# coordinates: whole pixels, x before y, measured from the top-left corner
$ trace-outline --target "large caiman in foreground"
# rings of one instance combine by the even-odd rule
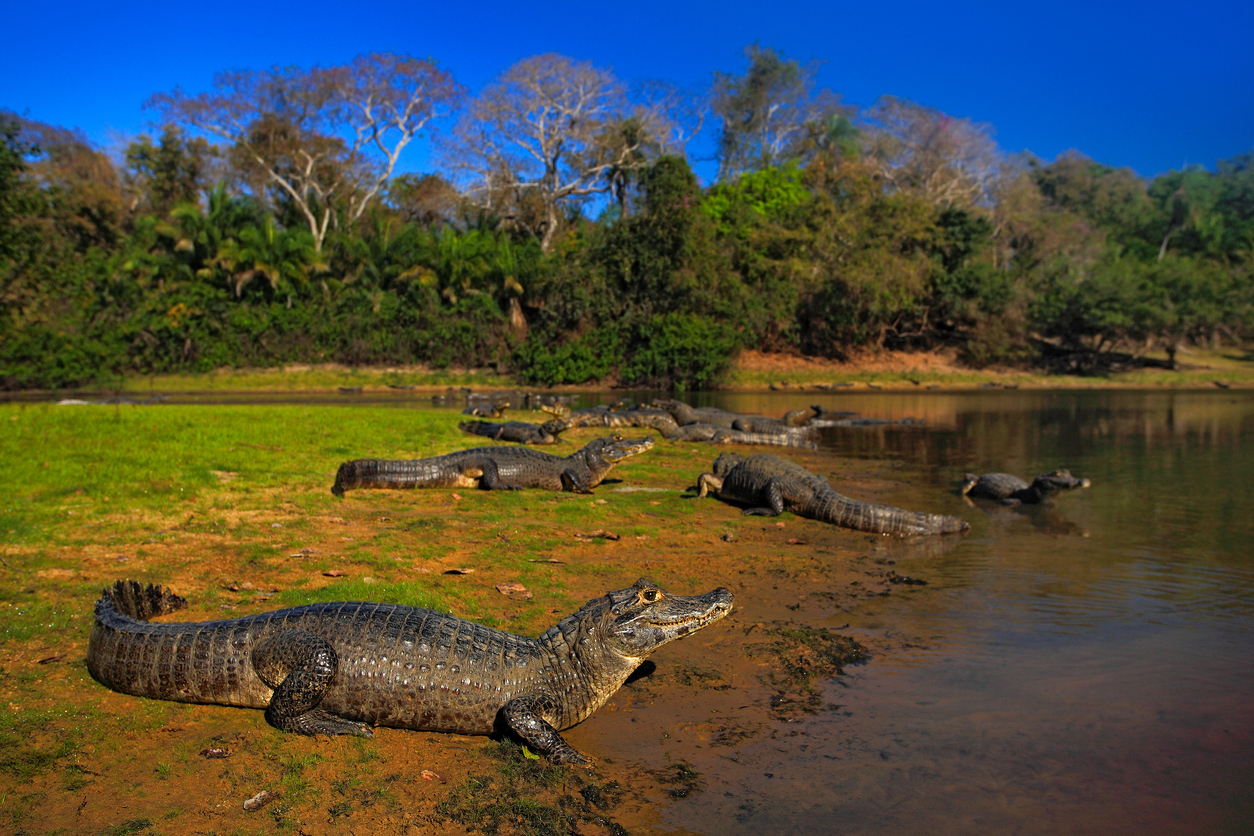
[[[102,684],[126,694],[185,702],[264,708],[267,721],[281,730],[308,735],[372,735],[370,725],[473,734],[508,730],[556,762],[589,763],[558,734],[597,711],[654,650],[719,620],[732,609],[733,594],[723,587],[695,597],[671,596],[643,577],[631,587],[594,599],[534,640],[426,609],[382,603],[344,602],[315,604],[234,619],[195,623],[149,623],[148,618],[183,608],[187,601],[159,587],[120,580],[97,601],[87,658],[88,671]]]
[[[508,490],[531,488],[587,493],[600,484],[617,462],[653,448],[652,438],[624,439],[615,437],[595,439],[569,456],[561,457],[528,448],[498,447],[475,448],[424,459],[408,460],[357,459],[340,464],[332,491],[337,496],[350,489],[402,489],[451,487]]]
[[[788,460],[767,453],[745,457],[726,452],[714,461],[712,473],[702,473],[698,478],[698,495],[703,498],[713,491],[720,498],[749,505],[744,514],[775,516],[786,510],[799,515],[853,529],[894,536],[906,536],[954,533],[967,530],[970,524],[958,517],[914,512],[894,507],[857,501],[835,491],[825,479]]]

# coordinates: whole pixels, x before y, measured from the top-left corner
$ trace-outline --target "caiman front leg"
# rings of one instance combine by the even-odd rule
[[[593,494],[592,486],[588,480],[581,475],[570,469],[565,469],[560,475],[560,480],[564,491],[573,493],[588,494]]]
[[[506,703],[500,711],[506,726],[530,746],[557,763],[590,764],[592,760],[571,747],[544,717],[550,715],[554,706],[549,698],[541,696],[526,696],[513,699]]]
[[[333,647],[325,639],[305,631],[292,629],[262,640],[252,652],[252,662],[255,672],[274,691],[265,713],[268,723],[281,730],[311,736],[320,734],[330,736],[350,734],[373,738],[373,733],[367,725],[342,718],[317,708],[338,668],[338,660]]]

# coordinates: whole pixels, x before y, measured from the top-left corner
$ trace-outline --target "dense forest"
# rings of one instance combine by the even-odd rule
[[[868,348],[953,348],[971,365],[1004,363],[1086,372],[1157,351],[1243,341],[1254,325],[1254,153],[1146,179],[1072,152],[1050,162],[1000,150],[989,127],[895,97],[858,109],[815,85],[815,68],[753,45],[742,74],[715,74],[707,91],[619,81],[610,70],[551,54],[523,59],[473,97],[434,62],[390,54],[364,55],[345,66],[220,73],[211,93],[157,93],[146,104],[156,130],[107,153],[75,131],[0,110],[0,386],[57,388],[106,381],[119,375],[307,362],[489,366],[541,385],[601,380],[686,387],[712,386],[741,347],[833,357]],[[717,152],[717,177],[702,186],[689,161],[696,136]],[[430,174],[397,173],[402,154],[421,136],[431,147]]]

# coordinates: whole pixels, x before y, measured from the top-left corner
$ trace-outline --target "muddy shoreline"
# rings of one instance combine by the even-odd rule
[[[839,636],[844,613],[883,596],[926,594],[926,587],[895,583],[914,557],[935,555],[961,536],[899,542],[786,515],[777,521],[742,516],[738,507],[681,493],[719,452],[704,445],[673,447],[655,475],[643,476],[626,464],[591,497],[529,492],[520,517],[498,507],[515,499],[486,492],[358,492],[322,511],[302,510],[297,493],[278,492],[266,512],[230,511],[235,478],[222,478],[221,523],[207,531],[173,514],[150,522],[154,536],[127,542],[110,535],[108,518],[74,543],[56,548],[57,565],[9,580],[71,600],[71,635],[52,644],[38,638],[6,644],[0,691],[15,717],[45,716],[45,724],[29,727],[28,780],[4,780],[14,832],[191,833],[253,831],[316,834],[352,830],[438,833],[653,832],[668,804],[682,804],[704,791],[705,773],[746,744],[786,734],[797,719],[836,709],[820,696],[842,665],[893,653],[891,642],[858,645]],[[83,662],[91,610],[83,592],[125,576],[161,582],[188,598],[191,606],[177,620],[206,620],[274,609],[273,593],[314,574],[313,584],[335,585],[323,563],[348,577],[411,582],[452,597],[454,611],[536,636],[580,602],[647,576],[683,595],[727,585],[736,594],[736,610],[719,624],[661,650],[599,713],[564,735],[574,747],[598,759],[592,769],[545,770],[487,738],[381,729],[371,741],[298,738],[269,728],[260,711],[153,701],[112,693],[90,679]],[[817,451],[792,455],[854,496],[880,502],[903,486],[876,466]],[[494,589],[507,576],[483,557],[485,546],[506,553],[538,548],[536,570],[563,591],[556,597],[539,588],[531,602],[512,602]],[[500,795],[525,798],[527,810],[484,808],[483,799]],[[6,567],[21,566],[23,549],[8,548]],[[933,496],[933,511],[957,502],[956,497]],[[237,532],[272,526],[273,532],[243,539]],[[269,794],[250,812],[243,803],[264,791]],[[625,532],[616,540],[595,534],[601,529]],[[424,557],[383,559],[382,554],[419,553]],[[445,517],[434,544],[431,519]],[[266,541],[266,558],[248,541]]]

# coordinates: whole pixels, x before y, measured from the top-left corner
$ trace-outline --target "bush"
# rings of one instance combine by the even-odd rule
[[[737,335],[728,327],[706,317],[676,313],[654,316],[634,331],[630,351],[620,370],[619,379],[626,384],[682,389],[707,388],[717,382],[728,368],[733,354],[739,346]]]
[[[619,334],[611,329],[595,332],[555,348],[549,346],[545,335],[535,333],[514,353],[514,361],[517,374],[526,382],[546,385],[581,384],[595,382],[608,376],[621,359]]]

